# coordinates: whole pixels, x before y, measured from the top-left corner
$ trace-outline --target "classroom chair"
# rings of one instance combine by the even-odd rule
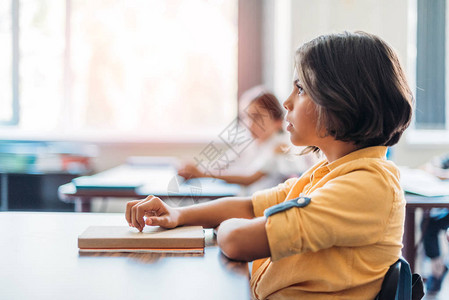
[[[406,260],[401,258],[390,267],[386,274],[382,283],[381,289],[375,300],[418,300],[423,298],[424,294],[423,282],[421,276],[418,274],[411,274],[410,266]]]

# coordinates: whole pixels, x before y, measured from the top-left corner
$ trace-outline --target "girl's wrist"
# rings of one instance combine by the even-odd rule
[[[177,216],[177,226],[181,226],[186,224],[185,217],[185,212],[184,214],[185,209],[183,208],[174,208],[176,212]]]
[[[217,175],[216,175],[212,173],[207,173],[209,174],[203,173],[203,177],[212,178],[218,178]]]

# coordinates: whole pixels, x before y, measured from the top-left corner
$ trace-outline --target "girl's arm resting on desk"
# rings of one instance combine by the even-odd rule
[[[230,219],[222,223],[218,229],[217,238],[218,244],[225,255],[231,259],[245,261],[251,261],[256,259],[268,257],[271,255],[265,227],[266,217],[259,217],[250,220],[246,219]]]
[[[243,218],[250,219],[255,217],[253,210],[252,202],[250,197],[228,197],[192,206],[176,208],[172,208],[157,197],[149,196],[146,199],[131,201],[127,203],[125,216],[130,226],[136,227],[141,232],[145,225],[157,225],[166,228],[172,228],[182,225],[200,225],[206,228],[212,228],[216,227],[225,220],[233,218]]]

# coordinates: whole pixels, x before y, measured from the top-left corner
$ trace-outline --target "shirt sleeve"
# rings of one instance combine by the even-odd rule
[[[275,187],[257,192],[253,194],[252,198],[253,210],[256,217],[263,216],[264,210],[272,206],[280,203],[285,200],[287,195],[291,188],[296,182],[299,178],[292,178]]]
[[[309,251],[317,251],[335,246],[353,247],[366,245],[374,243],[380,239],[385,228],[394,205],[405,206],[404,198],[400,196],[401,189],[394,184],[389,179],[375,171],[359,170],[334,178],[310,194],[311,201],[308,206],[301,208],[294,207],[270,216],[267,220],[266,225],[267,235],[271,252],[271,257],[273,261],[292,255]],[[397,198],[403,200],[394,202]]]

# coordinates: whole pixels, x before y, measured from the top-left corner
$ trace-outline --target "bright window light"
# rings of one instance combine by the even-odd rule
[[[2,1],[0,4],[0,45],[2,45],[0,48],[0,124],[11,123],[13,116],[12,75],[12,14],[11,1]]]
[[[105,0],[99,1],[77,0],[65,1],[38,0],[20,2],[20,79],[19,84],[20,122],[17,130],[28,135],[51,136],[67,139],[106,140],[125,141],[129,140],[144,141],[174,139],[178,140],[210,138],[219,134],[237,115],[237,1],[185,0],[127,0]]]
[[[41,0],[37,1],[21,1],[19,7],[19,96],[20,112],[19,125],[21,129],[48,132],[54,132],[60,129],[61,108],[64,100],[63,81],[65,40],[64,36],[65,12],[65,5],[63,1]]]

